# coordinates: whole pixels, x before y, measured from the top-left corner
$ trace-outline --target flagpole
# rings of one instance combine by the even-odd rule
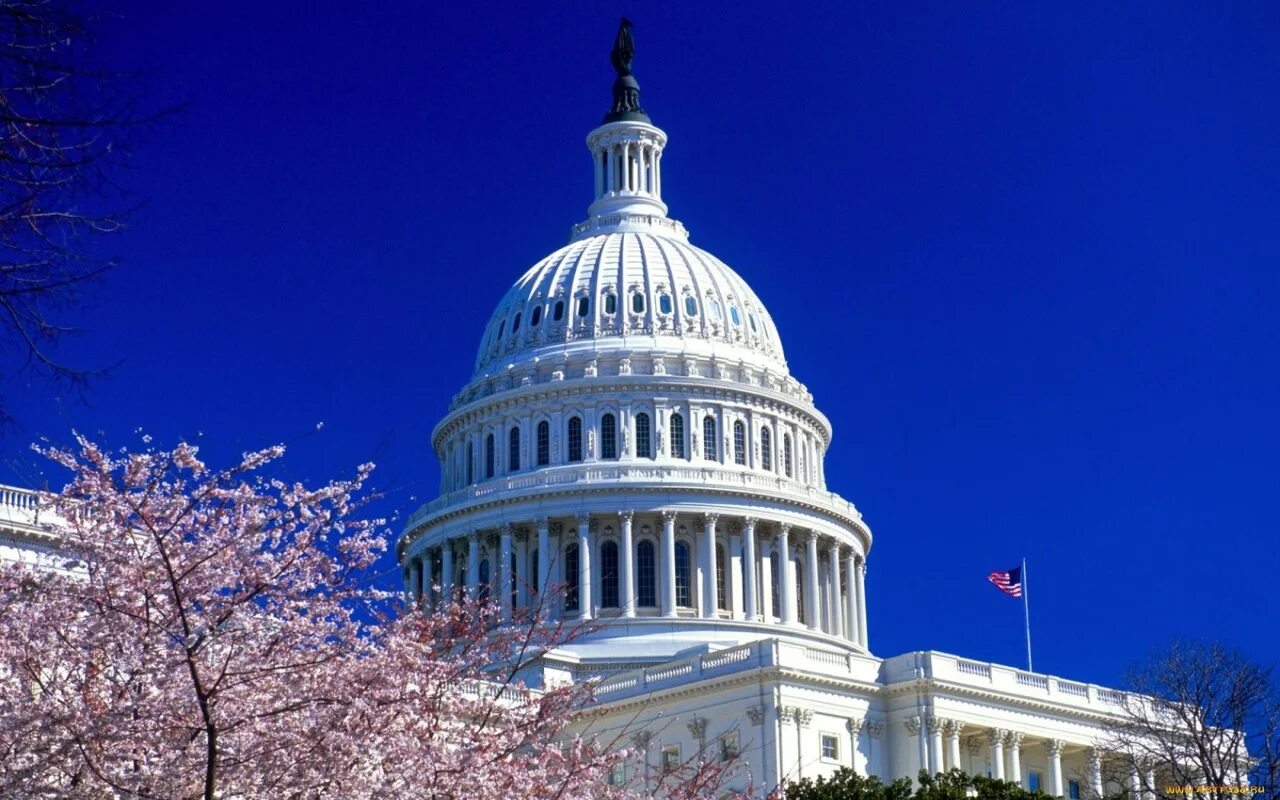
[[[1028,672],[1033,672],[1031,642],[1031,635],[1029,617],[1029,602],[1028,579],[1026,561],[1025,556],[1022,561],[1022,594],[1024,602],[1024,613],[1026,632],[1026,636],[1028,667]]]

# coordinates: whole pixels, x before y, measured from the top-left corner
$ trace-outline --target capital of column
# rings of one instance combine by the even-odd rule
[[[847,719],[846,726],[850,733],[855,737],[857,737],[864,724],[864,720],[860,718],[854,718],[852,717]]]
[[[754,517],[747,517],[743,519],[743,531],[749,534],[754,532],[758,519]]]
[[[635,513],[634,510],[624,510],[619,512],[620,520],[624,523],[628,523],[632,522]]]
[[[819,532],[813,529],[809,529],[806,533],[806,542],[816,542],[819,537]]]
[[[536,519],[536,523],[539,533],[545,530],[549,532],[551,522],[550,517],[544,516]]]
[[[1058,739],[1051,739],[1046,742],[1046,747],[1050,756],[1056,757],[1060,757],[1065,746],[1065,742]]]
[[[590,523],[591,517],[589,513],[581,513],[575,515],[575,520],[579,526],[586,525]]]
[[[665,510],[660,513],[665,524],[666,523],[674,523],[677,516],[677,512],[673,510]]]
[[[702,740],[705,735],[707,727],[707,719],[703,717],[696,717],[689,721],[687,726],[691,734],[695,739]]]
[[[778,523],[778,534],[781,536],[785,536],[789,535],[792,525],[788,523]]]
[[[704,524],[714,528],[719,518],[719,513],[707,513],[703,515]]]
[[[920,733],[922,725],[922,719],[918,716],[913,716],[904,720],[904,724],[909,734],[913,736],[917,735]]]
[[[1086,755],[1089,765],[1095,769],[1100,769],[1103,756],[1103,751],[1099,748],[1090,747],[1086,749]]]
[[[931,715],[925,719],[927,729],[930,735],[942,732],[942,720],[941,720]]]
[[[1023,732],[1009,731],[1005,733],[1005,743],[1011,748],[1019,748],[1024,737]]]
[[[507,536],[511,536],[514,529],[512,524],[508,522],[509,523],[504,523],[499,526],[499,531],[501,535]]]
[[[943,730],[952,738],[958,738],[965,725],[963,722],[951,719],[942,719]]]
[[[990,744],[994,746],[999,745],[1003,745],[1005,739],[1010,733],[1002,729],[988,729],[987,734]]]
[[[864,725],[869,735],[873,739],[878,739],[881,737],[883,730],[883,723],[873,720],[871,721],[866,721]]]

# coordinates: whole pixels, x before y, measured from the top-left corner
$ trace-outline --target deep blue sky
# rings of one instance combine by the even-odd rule
[[[326,430],[293,446],[285,472],[319,480],[373,458],[392,508],[408,510],[434,494],[438,473],[427,435],[469,373],[483,325],[502,292],[534,261],[560,245],[589,202],[591,167],[583,140],[609,104],[609,49],[619,13],[633,17],[643,105],[671,137],[663,162],[665,199],[697,243],[733,265],[755,288],[778,322],[792,371],[808,385],[837,430],[827,469],[830,486],[859,505],[877,536],[870,560],[869,607],[872,648],[882,656],[927,647],[1016,665],[1024,662],[1021,607],[986,583],[987,572],[1028,558],[1037,668],[1080,679],[1114,683],[1125,665],[1178,634],[1221,638],[1263,661],[1280,660],[1274,635],[1280,436],[1280,276],[1280,6],[1274,3],[894,3],[779,6],[595,3],[530,8],[447,3],[127,3],[101,34],[107,61],[145,71],[154,101],[189,100],[188,109],[145,141],[123,182],[148,204],[114,246],[123,261],[75,320],[88,332],[60,354],[86,366],[123,362],[81,405],[36,381],[5,380],[4,397],[23,427],[3,436],[3,482],[58,480],[24,445],[37,436],[66,440],[72,427],[132,446],[139,426],[166,443],[199,435],[214,456],[300,436],[322,420]]]

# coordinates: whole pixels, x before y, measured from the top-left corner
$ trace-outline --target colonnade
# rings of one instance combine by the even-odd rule
[[[865,557],[844,538],[815,529],[802,529],[781,521],[715,513],[627,510],[612,514],[583,514],[504,523],[495,528],[460,531],[413,553],[405,566],[405,588],[416,598],[431,604],[462,590],[470,596],[495,592],[504,617],[510,618],[513,610],[537,605],[549,587],[563,587],[564,594],[551,615],[587,620],[597,616],[727,619],[804,627],[866,646]]]

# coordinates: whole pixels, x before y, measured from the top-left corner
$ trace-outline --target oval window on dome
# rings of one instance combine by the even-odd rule
[[[563,319],[564,311],[564,300],[558,300],[555,304],[553,311],[553,321],[559,321]]]
[[[685,314],[692,317],[697,315],[697,304],[695,298],[691,296],[686,296],[685,301]]]
[[[732,322],[735,326],[740,326],[741,322],[738,308],[735,306],[730,306],[730,315]]]
[[[617,296],[611,292],[604,295],[604,312],[607,314],[612,314],[616,313],[617,307]]]
[[[540,322],[542,314],[542,308],[540,305],[535,307],[531,313],[530,323],[531,327],[537,327]]]
[[[577,311],[577,317],[587,317],[589,310],[589,297],[583,296],[578,298]]]
[[[721,307],[718,301],[714,297],[711,301],[711,318],[717,322],[721,320]]]
[[[643,294],[637,292],[632,294],[632,300],[631,304],[633,313],[643,313],[645,309],[645,299]]]
[[[513,319],[512,330],[511,328],[513,334],[519,330],[522,316],[521,312],[517,312]]]
[[[752,332],[758,332],[758,330],[754,316],[754,314],[748,311],[748,319]]]
[[[662,314],[672,314],[672,301],[670,295],[664,293],[659,295],[659,309]]]

